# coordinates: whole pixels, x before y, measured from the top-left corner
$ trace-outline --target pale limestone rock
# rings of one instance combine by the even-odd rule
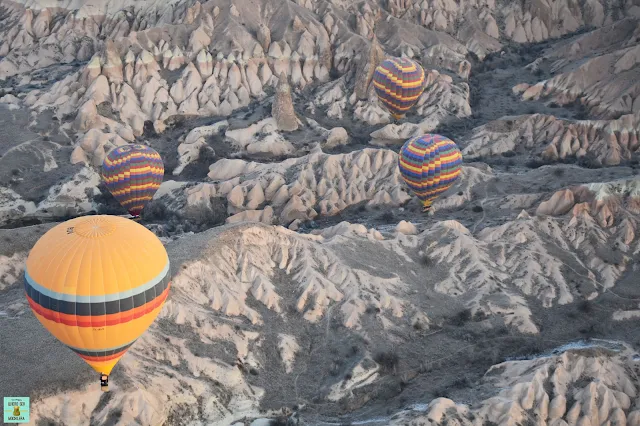
[[[280,130],[287,131],[295,131],[298,127],[298,121],[293,107],[293,103],[291,95],[291,90],[285,74],[281,73],[279,78],[279,82],[276,91],[272,107],[272,115],[275,119]]]
[[[361,61],[356,73],[355,92],[357,99],[364,99],[368,97],[369,87],[371,83],[375,69],[384,59],[384,52],[382,48],[375,37],[374,38],[371,43],[366,60]]]
[[[238,185],[233,188],[227,195],[227,199],[230,208],[240,209],[244,207],[245,197],[242,187]]]
[[[203,78],[205,79],[210,76],[213,72],[213,60],[212,56],[209,52],[203,49],[197,54],[197,61],[198,69]]]
[[[337,127],[330,130],[325,144],[323,146],[330,149],[340,145],[347,145],[349,138],[349,136],[346,130],[342,127]]]
[[[371,144],[377,146],[400,145],[404,144],[409,138],[420,136],[425,133],[419,124],[408,123],[403,123],[399,125],[395,124],[388,124],[384,127],[369,134],[372,138]]]
[[[273,210],[270,206],[266,206],[264,210],[245,210],[241,212],[231,216],[226,219],[226,223],[253,222],[259,222],[271,225],[273,221]]]
[[[102,58],[102,74],[112,83],[118,83],[124,81],[123,72],[123,65],[120,57],[115,45],[112,41],[107,41],[105,50]]]
[[[418,231],[416,227],[413,223],[402,220],[398,224],[395,229],[398,232],[405,235],[414,235],[418,234]]]
[[[265,52],[269,51],[271,43],[271,33],[268,27],[264,24],[260,24],[257,33],[257,37],[258,41],[262,47],[263,51]]]
[[[572,191],[567,189],[554,193],[550,199],[541,203],[536,211],[536,215],[545,215],[558,216],[566,214],[572,209],[575,204],[574,195]]]
[[[90,129],[97,123],[99,118],[97,108],[95,102],[92,100],[87,100],[79,109],[75,119],[74,126],[77,130],[81,131],[85,131]]]
[[[249,192],[247,195],[247,202],[245,206],[248,209],[257,209],[261,204],[265,202],[265,195],[261,185],[257,183]]]

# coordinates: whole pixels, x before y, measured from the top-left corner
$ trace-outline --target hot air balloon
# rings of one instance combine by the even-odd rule
[[[117,216],[96,215],[76,218],[57,225],[44,234],[36,243],[27,257],[24,283],[27,300],[35,316],[50,333],[74,352],[100,374],[102,390],[108,391],[108,375],[126,352],[154,321],[167,298],[170,286],[170,262],[164,246],[152,232],[136,222]]]
[[[398,160],[399,170],[405,182],[422,202],[424,207],[423,211],[427,211],[437,197],[451,187],[458,178],[461,172],[461,165],[463,161],[461,153],[456,144],[451,140],[443,136],[434,134],[426,134],[422,136],[412,138],[405,142],[400,151]]]
[[[164,173],[164,164],[158,152],[145,145],[137,144],[133,145],[126,145],[118,147],[109,152],[102,165],[102,177],[110,192],[131,215],[137,218],[145,206],[152,198],[162,182]]]
[[[418,100],[424,89],[425,81],[425,76],[424,71],[418,63],[408,58],[392,58],[383,61],[376,69],[373,77],[374,87],[379,98],[395,119],[401,119],[406,113]]]

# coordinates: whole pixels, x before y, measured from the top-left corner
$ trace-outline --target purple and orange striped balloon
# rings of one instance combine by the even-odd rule
[[[164,174],[164,165],[160,154],[150,147],[139,144],[120,146],[109,152],[102,165],[102,177],[111,194],[135,217],[139,216],[146,204],[150,201],[162,182]]]
[[[429,209],[434,200],[452,186],[461,174],[461,167],[463,160],[460,150],[453,141],[443,136],[434,134],[427,134],[409,139],[399,151],[398,164],[401,175],[408,186],[422,202],[425,210]]]
[[[373,84],[379,99],[385,106],[395,119],[400,119],[406,114],[408,110],[414,106],[423,92],[425,84],[425,76],[423,68],[416,62],[408,58],[391,58],[384,61],[376,68],[373,78]]]

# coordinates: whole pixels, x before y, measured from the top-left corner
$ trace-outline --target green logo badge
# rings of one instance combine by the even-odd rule
[[[30,397],[4,397],[3,411],[4,415],[4,423],[28,423],[30,419]]]

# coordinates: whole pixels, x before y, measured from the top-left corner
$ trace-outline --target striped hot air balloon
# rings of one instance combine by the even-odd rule
[[[429,209],[433,201],[441,194],[451,187],[458,178],[461,172],[461,165],[463,161],[461,153],[456,144],[451,140],[443,136],[434,134],[425,134],[425,135],[409,139],[402,147],[399,154],[398,163],[400,172],[407,185],[423,203],[424,211]]]
[[[408,58],[392,58],[383,61],[376,69],[373,77],[374,87],[379,98],[395,119],[399,119],[403,117],[409,109],[413,107],[418,100],[424,89],[425,81],[425,76],[423,68],[416,62]]]
[[[164,164],[158,152],[148,146],[137,144],[120,146],[109,152],[102,165],[102,177],[107,187],[111,193],[134,217],[138,217],[146,204],[150,201],[162,182],[164,174]]]
[[[26,262],[24,285],[28,302],[36,317],[48,331],[102,375],[103,390],[108,390],[108,375],[127,350],[145,331],[157,317],[168,295],[170,284],[170,267],[168,255],[163,245],[153,233],[136,222],[116,216],[86,216],[67,221],[56,226],[43,235],[32,249]]]

